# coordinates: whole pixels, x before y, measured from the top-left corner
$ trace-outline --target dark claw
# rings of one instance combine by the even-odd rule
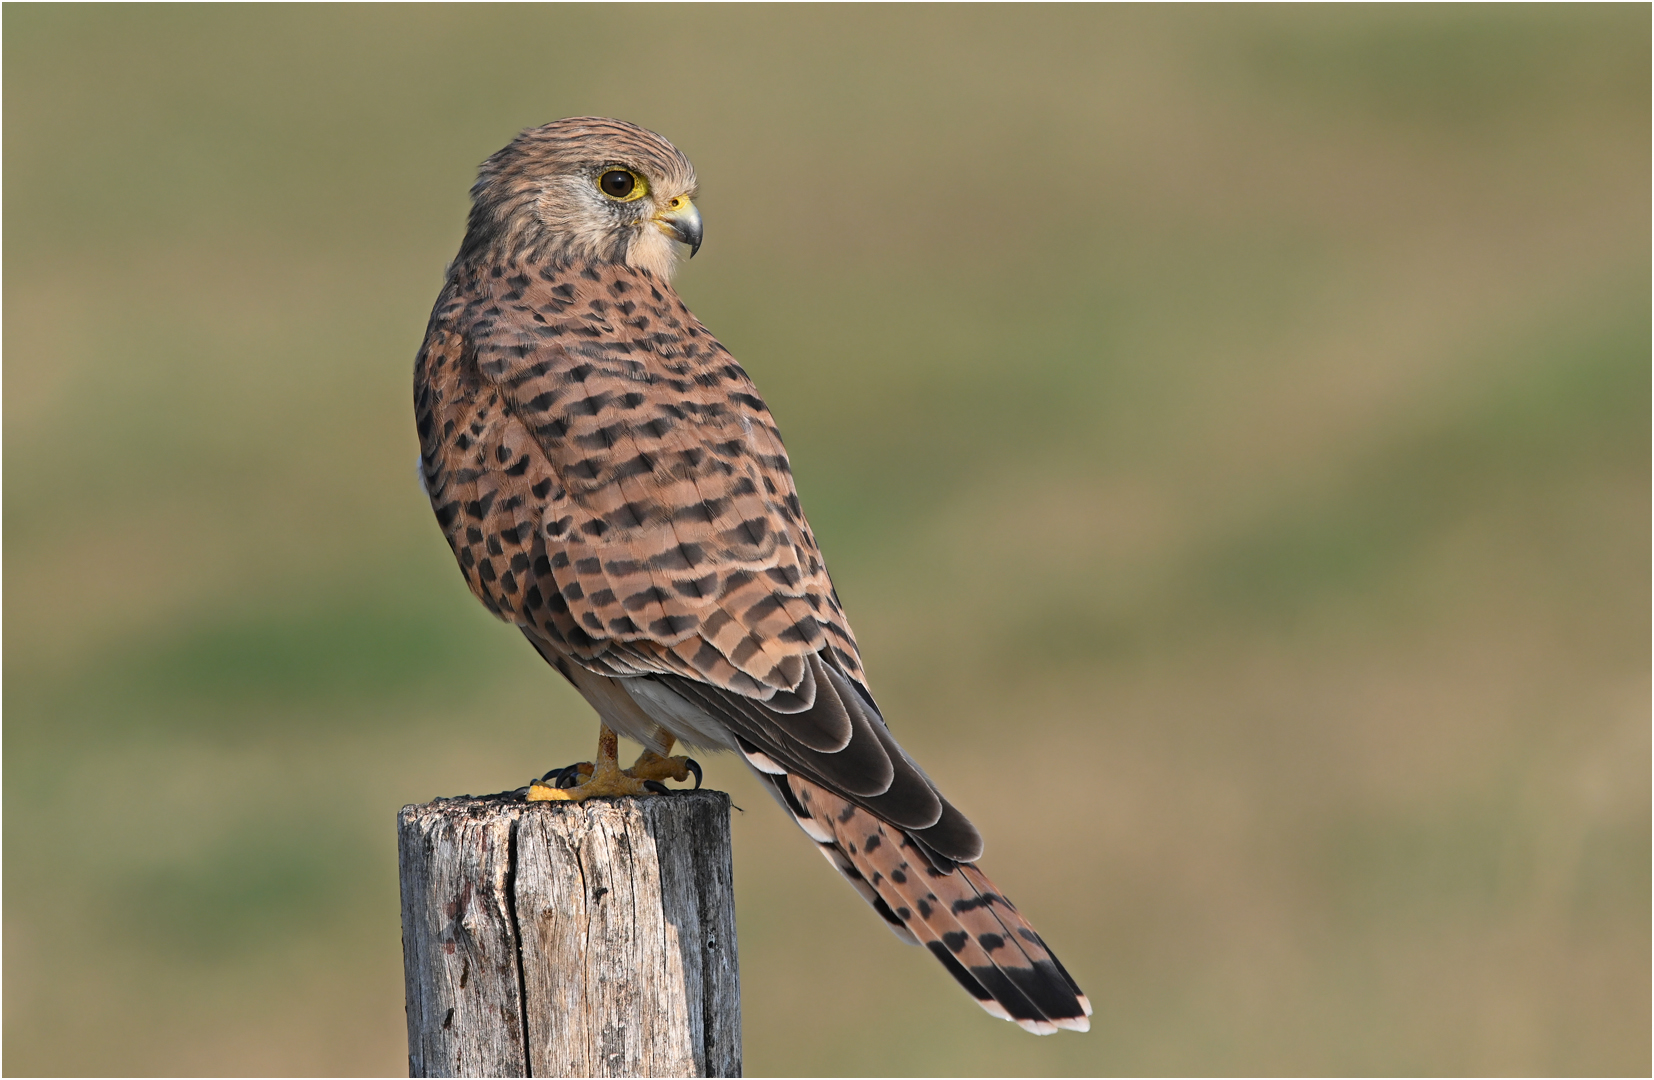
[[[645,789],[654,793],[664,795],[670,794],[670,790],[663,784],[657,781],[652,780],[644,781]]]
[[[695,786],[693,790],[698,790],[702,783],[702,766],[692,758],[685,758],[685,764],[687,769],[692,772],[695,778]]]
[[[554,787],[565,789],[578,784],[579,778],[578,770],[579,762],[568,766],[553,769],[545,773],[537,782]]]

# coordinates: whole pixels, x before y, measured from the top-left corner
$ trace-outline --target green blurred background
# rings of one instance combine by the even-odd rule
[[[788,438],[803,495],[895,730],[987,834],[987,867],[1056,946],[1097,1007],[1091,1035],[1036,1039],[981,1014],[927,955],[898,944],[729,758],[711,761],[709,783],[733,791],[748,1073],[1646,1073],[1650,1070],[1649,379],[1649,11],[1647,7],[59,7],[10,4],[4,12],[5,360],[4,1070],[19,1073],[399,1073],[406,1067],[393,815],[404,802],[505,788],[590,751],[595,724],[573,692],[469,596],[415,480],[410,364],[462,225],[475,165],[524,127],[571,114],[615,114],[663,132],[697,163],[708,241],[678,280],[688,303],[755,376]]]

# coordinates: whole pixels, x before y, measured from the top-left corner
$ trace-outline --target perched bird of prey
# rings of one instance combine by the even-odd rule
[[[685,156],[658,134],[612,119],[573,117],[525,131],[481,166],[464,240],[436,302],[415,368],[415,404],[425,488],[470,589],[488,609],[512,624],[593,706],[601,720],[597,760],[530,786],[531,800],[643,794],[701,771],[673,745],[737,752],[826,857],[904,941],[924,944],[987,1011],[1036,1033],[1088,1029],[1089,1002],[1039,936],[976,866],[983,838],[893,738],[864,678],[856,642],[802,509],[776,423],[745,371],[689,311],[670,284],[680,249],[693,256],[703,238],[694,171]],[[629,770],[616,762],[618,732],[648,748]]]

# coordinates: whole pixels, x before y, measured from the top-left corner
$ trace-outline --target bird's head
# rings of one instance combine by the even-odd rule
[[[701,244],[701,218],[692,200],[697,191],[694,170],[685,156],[662,136],[635,125],[612,119],[583,117],[560,120],[525,131],[484,163],[472,191],[473,206],[461,258],[482,252],[544,260],[624,263],[668,280],[675,266],[678,243],[686,246],[691,257]]]

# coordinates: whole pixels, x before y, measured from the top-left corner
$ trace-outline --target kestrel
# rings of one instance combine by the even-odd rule
[[[694,171],[684,154],[656,133],[612,119],[572,117],[525,131],[481,166],[463,242],[436,302],[415,368],[415,404],[425,490],[469,586],[488,609],[512,624],[595,708],[602,722],[596,762],[529,788],[531,800],[642,794],[700,769],[687,758],[669,756],[675,744],[738,753],[830,862],[905,942],[925,945],[988,1012],[1038,1034],[1089,1029],[1090,1003],[1040,937],[977,866],[983,838],[894,739],[865,680],[855,640],[803,511],[776,423],[745,371],[688,310],[670,283],[682,247],[693,257],[703,238]],[[618,767],[616,732],[648,748],[631,770]]]

